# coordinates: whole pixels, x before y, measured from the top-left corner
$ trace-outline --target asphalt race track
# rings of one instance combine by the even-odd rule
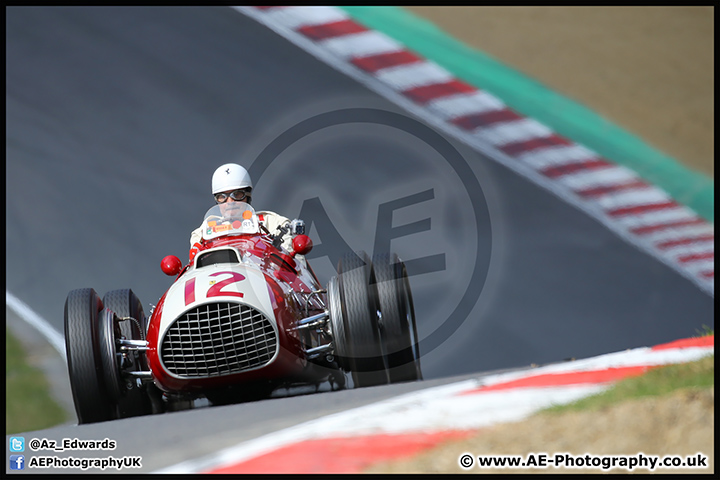
[[[101,295],[112,289],[133,288],[148,313],[173,280],[160,271],[160,259],[171,253],[186,261],[190,234],[212,203],[209,178],[216,167],[230,161],[248,166],[255,181],[254,207],[305,219],[317,247],[308,257],[324,283],[332,274],[336,258],[347,250],[396,251],[408,263],[419,324],[424,377],[438,383],[459,375],[559,361],[659,343],[694,335],[705,325],[714,326],[713,298],[663,264],[636,249],[575,208],[460,143],[450,139],[241,14],[227,7],[123,8],[44,8],[12,7],[6,8],[6,201],[6,287],[62,333],[64,300],[71,289],[91,286]],[[173,414],[172,425],[163,417],[125,420],[123,430],[163,429],[177,442],[191,429],[204,424],[204,438],[224,443],[235,440],[223,419],[230,410],[247,436],[415,387],[407,385],[373,389],[372,395],[349,391]],[[179,450],[155,461],[155,467],[177,460]],[[83,426],[83,436],[103,431],[102,426]]]

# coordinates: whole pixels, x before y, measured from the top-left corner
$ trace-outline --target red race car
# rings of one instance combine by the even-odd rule
[[[317,388],[326,381],[331,389],[368,386],[422,379],[414,307],[405,265],[395,254],[375,255],[372,259],[362,252],[350,252],[338,263],[338,272],[323,289],[304,256],[312,249],[312,241],[301,231],[280,230],[275,236],[264,230],[252,206],[239,202],[211,207],[203,222],[203,247],[184,268],[177,256],[164,257],[161,270],[176,279],[146,318],[140,301],[131,289],[110,291],[101,299],[93,288],[71,290],[65,304],[65,335],[69,374],[78,419],[81,424],[193,407],[194,400],[205,397],[214,405],[268,398],[278,389],[305,386]],[[284,235],[292,236],[292,252],[282,247]]]

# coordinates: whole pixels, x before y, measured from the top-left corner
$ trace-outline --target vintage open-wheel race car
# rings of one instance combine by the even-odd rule
[[[371,258],[363,252],[349,252],[340,261],[335,274],[323,289],[305,257],[313,243],[303,232],[280,231],[275,234],[264,231],[252,206],[238,202],[231,207],[216,205],[206,213],[203,224],[203,248],[184,266],[176,256],[164,257],[161,267],[166,274],[177,277],[147,317],[136,294],[130,289],[111,290],[101,298],[93,288],[74,289],[67,296],[64,315],[68,369],[77,416],[81,424],[187,408],[203,396],[215,405],[267,398],[281,387],[328,384],[331,389],[354,388],[422,379],[416,322],[410,285],[404,263],[394,254],[376,254]],[[292,235],[292,252],[282,247],[283,235]]]

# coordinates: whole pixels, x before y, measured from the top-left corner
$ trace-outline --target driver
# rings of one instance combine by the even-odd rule
[[[224,215],[232,216],[233,203],[241,201],[251,205],[252,195],[252,181],[246,169],[238,164],[228,163],[217,168],[212,177],[212,192]],[[289,219],[271,211],[256,211],[261,228],[272,235],[277,235],[282,227],[290,229],[291,223]],[[191,262],[198,251],[202,250],[202,226],[192,231],[190,239],[191,248],[189,254]],[[285,235],[281,246],[288,251],[292,251],[292,235]]]

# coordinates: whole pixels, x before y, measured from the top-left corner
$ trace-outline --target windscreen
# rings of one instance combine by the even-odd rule
[[[244,202],[228,202],[214,206],[206,212],[204,219],[202,231],[204,240],[209,240],[228,235],[254,234],[259,233],[259,221],[252,206]]]

